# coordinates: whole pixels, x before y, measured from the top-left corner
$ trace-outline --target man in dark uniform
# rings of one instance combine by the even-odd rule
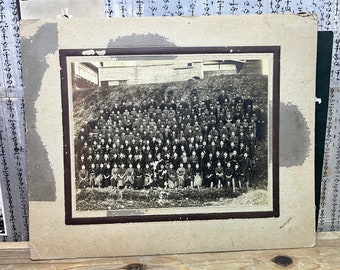
[[[242,184],[243,182],[247,190],[249,187],[250,178],[251,170],[251,161],[249,157],[247,152],[241,157],[240,162],[240,168],[242,180]]]
[[[203,176],[204,180],[203,181],[203,185],[206,187],[210,187],[210,188],[214,187],[215,177],[214,176],[214,169],[209,161],[204,168],[203,171]]]
[[[81,169],[79,171],[78,175],[77,188],[83,189],[87,187],[89,185],[88,180],[88,175],[89,175],[88,171],[85,167],[85,165],[82,165]]]
[[[264,110],[265,109],[259,109],[257,112],[257,114],[256,133],[258,140],[262,141],[263,140],[265,139],[266,133],[266,129],[267,121],[266,116]]]
[[[229,99],[226,93],[225,89],[223,89],[218,97],[218,101],[220,105],[221,106],[222,106],[229,101]]]
[[[109,186],[110,185],[111,173],[111,168],[110,164],[106,164],[106,165],[103,170],[103,176],[102,187],[105,188]]]
[[[134,188],[138,190],[142,189],[144,185],[143,170],[140,163],[137,163],[136,168],[134,172],[135,178],[134,184]]]
[[[111,171],[111,176],[110,180],[111,184],[112,187],[116,188],[118,183],[118,173],[120,169],[119,167],[118,169],[118,165],[119,164],[115,163],[114,162],[113,167]]]
[[[217,162],[217,165],[215,169],[215,181],[214,181],[217,186],[217,188],[223,188],[221,187],[225,186],[225,179],[224,170],[221,165],[221,162]]]
[[[193,189],[193,171],[192,167],[190,163],[189,162],[186,166],[185,171],[185,178],[183,187],[192,187]]]
[[[226,179],[227,185],[228,190],[231,186],[233,190],[234,193],[235,191],[235,184],[233,180],[234,170],[234,168],[232,167],[230,162],[227,162],[227,164],[225,170]]]

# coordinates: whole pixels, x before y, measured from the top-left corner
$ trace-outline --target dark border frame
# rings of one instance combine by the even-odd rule
[[[239,46],[235,47],[156,47],[134,48],[92,48],[93,52],[105,50],[106,55],[141,55],[145,54],[149,55],[166,54],[218,54],[222,53],[233,54],[262,53],[273,53],[273,78],[272,121],[272,132],[272,156],[273,168],[272,172],[273,182],[273,192],[272,197],[273,207],[272,211],[209,213],[185,214],[152,215],[95,217],[84,217],[76,218],[72,217],[72,197],[70,147],[70,134],[68,88],[67,63],[67,57],[74,56],[78,56],[87,57],[81,53],[90,49],[63,49],[59,50],[61,87],[63,132],[64,173],[65,221],[65,225],[96,224],[122,223],[137,222],[183,221],[194,220],[217,220],[239,218],[237,219],[259,218],[280,217],[279,200],[279,130],[280,90],[280,46]],[[98,55],[94,54],[89,56],[91,57]]]

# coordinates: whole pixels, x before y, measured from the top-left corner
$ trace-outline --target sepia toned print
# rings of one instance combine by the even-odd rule
[[[151,216],[193,214],[199,219],[202,213],[206,219],[212,213],[228,213],[234,215],[240,213],[273,212],[273,136],[272,115],[269,111],[273,98],[273,53],[221,54],[169,54],[153,54],[67,57],[67,81],[70,125],[69,129],[70,147],[70,178],[66,180],[66,187],[71,187],[72,217],[109,217],[123,217],[132,211],[138,216]]]

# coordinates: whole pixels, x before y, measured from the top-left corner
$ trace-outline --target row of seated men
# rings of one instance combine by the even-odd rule
[[[240,160],[226,159],[222,161],[217,161],[215,165],[208,161],[202,165],[199,163],[186,163],[180,162],[176,169],[172,162],[168,163],[163,160],[159,153],[156,160],[142,167],[141,163],[137,163],[135,166],[130,162],[127,167],[124,163],[105,164],[101,163],[98,170],[93,163],[88,170],[83,164],[78,173],[77,184],[77,188],[98,187],[104,188],[111,187],[121,189],[126,188],[141,189],[157,187],[158,188],[199,188],[203,187],[210,188],[226,188],[234,191],[238,188],[248,188],[255,164],[254,161],[249,158],[247,153],[244,153]]]

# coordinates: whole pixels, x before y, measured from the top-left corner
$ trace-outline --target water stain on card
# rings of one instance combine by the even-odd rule
[[[310,140],[311,132],[308,127],[305,119],[303,115],[297,106],[292,104],[288,104],[280,103],[280,123],[279,154],[280,166],[283,167],[299,166],[303,164],[308,156],[310,149]]]
[[[55,53],[58,48],[58,31],[56,23],[46,23],[38,28],[35,34],[31,37],[27,38],[23,37],[21,40],[21,47],[24,54],[23,61],[23,72],[25,92],[25,104],[27,128],[28,159],[29,201],[56,201],[56,189],[54,176],[48,156],[48,153],[36,129],[37,113],[35,105],[41,88],[44,75],[49,66],[46,60],[47,55]]]

